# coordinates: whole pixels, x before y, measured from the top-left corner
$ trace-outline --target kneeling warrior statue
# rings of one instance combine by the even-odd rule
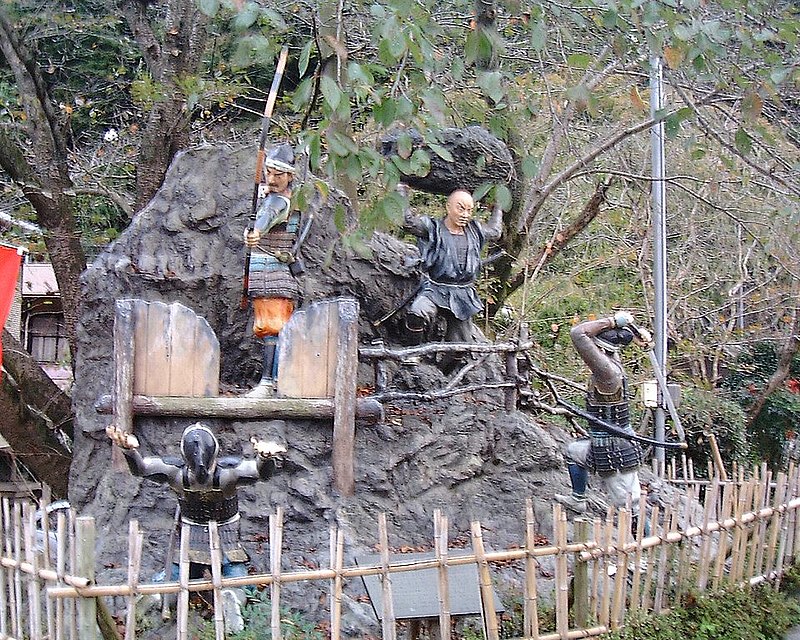
[[[619,428],[620,435],[615,435],[592,423],[589,430],[590,437],[571,442],[565,450],[572,489],[571,495],[555,495],[556,500],[571,510],[580,513],[585,512],[587,507],[587,488],[589,471],[597,474],[615,506],[619,508],[629,506],[633,515],[633,530],[636,530],[641,491],[637,469],[642,464],[642,451],[638,442],[620,436],[625,434],[636,435],[630,424],[627,380],[620,357],[620,350],[634,340],[645,347],[651,340],[649,332],[636,326],[633,317],[628,312],[618,312],[613,317],[586,321],[573,327],[570,334],[574,347],[591,371],[586,398],[586,413]]]
[[[121,448],[131,473],[137,476],[170,486],[178,496],[180,518],[178,526],[190,528],[190,578],[200,578],[211,563],[210,551],[209,522],[217,521],[222,555],[222,575],[228,577],[247,576],[248,555],[240,544],[239,513],[237,487],[269,479],[281,464],[286,448],[274,442],[251,440],[256,456],[255,461],[233,457],[218,458],[219,443],[210,428],[199,422],[188,426],[182,434],[180,446],[181,457],[144,457],[138,452],[139,443],[137,437],[110,425],[105,430],[112,442]],[[234,597],[240,606],[244,601],[243,594],[231,591],[223,596]],[[173,562],[171,579],[177,580],[179,565]]]

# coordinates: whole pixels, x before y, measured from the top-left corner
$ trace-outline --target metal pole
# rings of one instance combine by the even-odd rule
[[[655,355],[660,372],[666,378],[667,330],[666,314],[667,308],[666,283],[667,262],[666,249],[666,225],[664,147],[664,122],[660,121],[651,126],[652,186],[652,202],[654,265],[654,317]],[[662,84],[662,62],[658,56],[652,56],[650,62],[650,113],[654,118],[663,107]],[[663,406],[663,399],[660,394],[659,406],[655,409],[654,432],[654,439],[661,442],[665,441],[665,412]],[[665,453],[663,448],[656,448],[654,453],[660,471],[664,468]]]

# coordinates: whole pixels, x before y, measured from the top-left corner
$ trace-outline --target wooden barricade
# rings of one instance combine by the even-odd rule
[[[335,488],[345,496],[354,493],[353,454],[356,417],[374,421],[382,417],[382,406],[376,399],[356,398],[356,373],[358,361],[358,303],[349,297],[316,302],[294,313],[279,337],[279,363],[278,396],[274,398],[219,397],[219,343],[207,321],[183,305],[131,299],[117,301],[114,330],[114,382],[112,394],[98,399],[97,411],[113,414],[116,426],[126,432],[133,432],[134,415],[190,417],[196,419],[213,417],[234,420],[283,418],[304,419],[333,419],[333,475]],[[112,457],[116,469],[125,469],[121,453],[115,449]]]

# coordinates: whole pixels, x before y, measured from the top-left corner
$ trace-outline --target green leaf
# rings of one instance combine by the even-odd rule
[[[495,187],[495,202],[505,211],[510,210],[513,204],[513,197],[510,189],[506,185],[500,184]]]
[[[322,76],[320,80],[320,88],[325,101],[329,106],[332,111],[336,111],[342,98],[342,93],[338,85],[335,80],[328,76]]]
[[[429,143],[428,146],[434,153],[447,162],[454,162],[455,160],[451,153],[447,148],[435,143]]]
[[[421,149],[418,149],[413,152],[409,162],[409,167],[414,175],[421,177],[427,176],[430,172],[430,157],[427,152]]]
[[[592,61],[592,57],[587,54],[572,54],[568,56],[568,61],[569,65],[578,69],[586,69],[590,65]]]
[[[358,147],[354,141],[348,136],[338,131],[333,130],[329,130],[326,137],[329,148],[335,155],[343,157],[351,153],[358,153]]]
[[[393,191],[383,198],[381,202],[383,206],[383,211],[391,224],[398,226],[402,225],[404,219],[405,205],[406,207],[405,199],[396,192]]]
[[[502,73],[495,71],[481,73],[477,79],[476,83],[491,100],[496,103],[501,102],[504,96],[504,92],[502,84]]]
[[[244,6],[236,15],[233,20],[232,26],[235,31],[244,31],[253,25],[258,18],[260,13],[259,6],[253,2],[247,2]]]
[[[545,49],[547,42],[547,31],[546,24],[541,19],[531,26],[531,35],[530,39],[531,47],[536,51],[540,53]]]
[[[412,153],[413,147],[413,140],[409,134],[404,132],[397,137],[397,152],[400,157],[405,160],[409,159]]]
[[[734,140],[737,150],[744,155],[748,154],[752,148],[752,138],[742,127],[736,131]]]
[[[205,15],[209,17],[214,17],[219,10],[220,6],[219,0],[199,0],[198,6],[201,12]]]
[[[529,179],[537,175],[539,171],[539,166],[540,164],[538,159],[532,156],[527,156],[522,160],[521,167],[524,176]]]
[[[493,185],[491,182],[483,182],[476,188],[472,195],[473,195],[474,200],[479,201],[492,189]]]
[[[307,107],[312,97],[313,89],[313,78],[305,78],[298,86],[292,95],[292,105],[295,111],[302,111]]]
[[[309,64],[311,52],[314,45],[314,40],[309,40],[302,48],[298,63],[298,72],[300,77],[302,77],[306,74]]]
[[[394,99],[387,97],[383,101],[375,103],[372,110],[373,117],[378,124],[388,127],[395,119],[397,111],[397,104]]]

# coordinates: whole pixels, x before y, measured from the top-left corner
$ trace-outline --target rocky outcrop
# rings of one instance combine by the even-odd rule
[[[251,455],[250,435],[278,439],[289,447],[287,462],[276,478],[240,491],[243,540],[258,571],[268,567],[267,543],[268,517],[279,506],[285,510],[284,565],[287,569],[328,565],[329,526],[345,528],[348,560],[371,551],[377,539],[377,514],[388,513],[390,544],[397,547],[431,544],[433,509],[441,508],[451,521],[451,539],[468,534],[470,521],[478,518],[486,529],[486,544],[502,548],[524,541],[524,504],[532,496],[541,530],[548,532],[552,493],[567,484],[556,428],[551,432],[521,412],[505,413],[500,392],[489,390],[432,403],[399,403],[387,408],[387,419],[378,425],[358,425],[356,435],[356,489],[354,497],[339,497],[331,487],[331,424],[311,421],[207,421],[216,432],[224,455]],[[111,446],[102,431],[113,418],[96,412],[95,401],[109,392],[113,378],[112,347],[114,300],[129,297],[182,303],[207,319],[220,340],[224,393],[244,392],[260,374],[260,349],[250,334],[248,310],[240,309],[243,256],[241,237],[248,223],[253,148],[212,147],[190,150],[177,157],[161,190],[124,233],[95,260],[83,277],[83,298],[74,397],[76,416],[74,459],[71,466],[69,498],[80,514],[96,517],[99,545],[98,582],[125,581],[128,520],[136,517],[145,533],[143,581],[162,568],[176,500],[167,488],[111,470]],[[378,336],[369,320],[387,313],[415,284],[414,247],[390,236],[375,237],[371,259],[348,255],[341,246],[332,211],[348,202],[334,190],[327,200],[318,195],[311,204],[316,221],[303,253],[307,270],[306,300],[345,295],[356,297],[362,309],[360,340],[366,344]],[[137,418],[136,429],[143,454],[175,455],[186,420]],[[432,388],[443,380],[438,368],[424,362],[412,370],[393,364],[399,384]],[[354,635],[362,635],[365,620],[372,620],[368,604],[348,600],[348,626]],[[285,595],[313,616],[324,617],[317,596],[292,588]],[[473,370],[468,381],[477,385],[497,379],[498,362]],[[360,387],[371,386],[371,367],[360,366]]]

